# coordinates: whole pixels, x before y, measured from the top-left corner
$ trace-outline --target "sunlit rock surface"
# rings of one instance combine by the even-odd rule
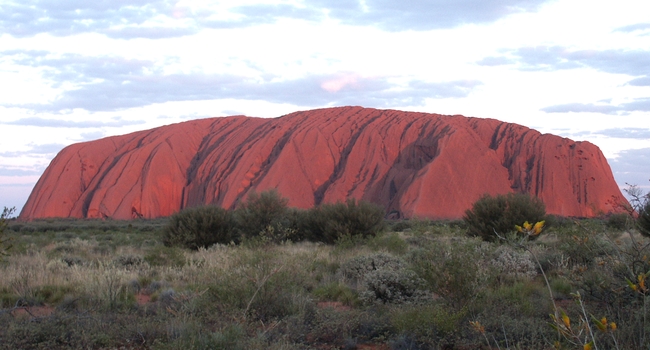
[[[264,119],[239,116],[196,120],[99,140],[71,145],[59,153],[39,180],[20,215],[21,219],[56,217],[128,219],[140,217],[149,218],[167,216],[186,207],[210,203],[231,209],[250,192],[276,188],[281,195],[288,198],[290,206],[303,208],[353,197],[381,204],[392,217],[459,218],[481,195],[516,191],[534,194],[543,200],[549,213],[567,216],[589,217],[613,211],[613,198],[623,198],[609,166],[598,147],[588,142],[579,142],[496,120],[354,107],[341,107],[299,112],[273,119]]]

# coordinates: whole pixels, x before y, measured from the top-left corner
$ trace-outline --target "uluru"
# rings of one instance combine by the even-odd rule
[[[623,198],[606,160],[599,148],[588,142],[577,142],[515,124],[490,119],[354,107],[338,107],[297,112],[271,119],[237,116],[194,120],[68,146],[55,157],[37,183],[20,215],[23,220],[52,217],[129,219],[168,216],[184,208],[207,204],[233,208],[251,192],[275,189],[289,200],[289,206],[302,208],[354,198],[379,204],[393,217],[458,218],[482,195],[515,192],[527,193],[538,197],[545,203],[548,213],[565,216],[591,217],[615,211],[615,200]]]

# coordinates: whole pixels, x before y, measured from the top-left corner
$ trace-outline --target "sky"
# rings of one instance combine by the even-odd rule
[[[635,184],[650,192],[650,3],[646,0],[405,0],[298,0],[276,1],[247,0],[227,1],[187,0],[0,0],[0,206],[22,208],[37,180],[57,153],[67,145],[198,118],[240,115],[270,118],[301,110],[349,105],[497,119],[599,146],[607,158],[619,186]]]

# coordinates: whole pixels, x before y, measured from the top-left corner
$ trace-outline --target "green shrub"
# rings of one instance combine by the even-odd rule
[[[557,338],[557,334],[547,322],[549,315],[532,317],[520,315],[516,313],[500,313],[498,309],[494,313],[480,317],[481,323],[485,328],[485,333],[493,344],[501,344],[500,349],[553,349],[548,345]],[[478,332],[473,331],[471,334],[464,334],[466,339],[473,336],[478,338],[473,339],[472,344],[476,344],[480,343]],[[579,347],[561,346],[560,349],[575,349]],[[598,343],[600,349],[613,349],[613,347],[602,347],[600,340]],[[505,305],[500,304],[499,307],[505,307]],[[489,349],[491,348],[480,347],[483,349]],[[578,348],[582,349],[582,345]]]
[[[494,259],[490,260],[490,265],[495,269],[500,279],[509,280],[530,280],[537,276],[537,267],[533,261],[531,253],[527,251],[517,250],[505,245],[498,247],[494,253]]]
[[[410,270],[406,269],[393,270],[389,269],[381,269],[370,272],[364,277],[363,290],[359,296],[362,301],[367,304],[381,303],[386,304],[398,304],[416,302],[419,300],[423,300],[426,295],[421,288],[424,284],[424,281],[418,277],[416,273]]]
[[[411,251],[407,255],[406,259],[413,270],[425,281],[428,290],[441,297],[450,305],[459,310],[465,306],[474,302],[484,290],[486,277],[484,271],[486,267],[482,260],[479,241],[472,239],[465,239],[451,242],[433,242]]]
[[[185,258],[181,249],[176,247],[167,247],[160,245],[151,250],[144,256],[144,260],[151,266],[163,266],[180,267],[184,266],[186,262]]]
[[[219,311],[223,313],[230,312],[234,312],[234,310],[245,309],[247,301],[254,292],[253,287],[243,281],[235,281],[235,279],[230,276],[222,276],[217,281],[217,283],[210,284],[205,298],[210,307],[219,307]]]
[[[237,228],[241,235],[246,238],[254,238],[260,236],[266,236],[270,239],[275,241],[284,239],[288,231],[292,225],[289,218],[288,199],[281,197],[276,190],[270,190],[259,193],[255,192],[251,192],[246,201],[240,204],[234,213]]]
[[[359,288],[360,292],[359,296],[362,301],[367,304],[380,303],[404,303],[413,302],[423,298],[425,294],[422,289],[424,285],[424,281],[419,278],[416,273],[406,268],[406,264],[403,260],[386,253],[378,253],[372,255],[356,257],[344,263],[339,270],[339,274],[349,283]]]
[[[607,220],[606,224],[609,228],[617,230],[624,230],[629,227],[628,226],[628,221],[630,220],[630,216],[626,213],[616,213],[618,214],[613,214],[608,217]]]
[[[301,289],[289,281],[291,273],[287,271],[283,271],[270,277],[263,286],[259,289],[257,294],[253,294],[249,300],[251,301],[247,316],[253,319],[267,322],[272,320],[281,319],[298,313],[303,303],[307,302],[307,298],[304,298]]]
[[[49,304],[57,304],[63,301],[64,297],[73,293],[74,289],[70,286],[52,285],[45,285],[36,288],[34,292],[35,298],[39,301]]]
[[[82,258],[75,256],[66,256],[61,258],[61,261],[67,265],[68,267],[75,266],[81,266],[84,264],[84,260]]]
[[[140,315],[130,312],[111,314],[103,314],[93,311],[92,319],[82,316],[89,312],[75,312],[71,313],[58,311],[46,317],[18,319],[3,323],[3,327],[0,331],[0,349],[84,349],[153,348],[157,349],[164,348],[166,340],[171,338],[169,322],[159,318],[152,320],[150,316]],[[185,346],[186,349],[199,349],[199,347]],[[213,348],[215,347],[206,347],[201,349]],[[177,349],[182,347],[173,347]]]
[[[441,343],[445,343],[444,338],[452,338],[459,335],[467,315],[467,308],[460,311],[452,310],[442,304],[428,304],[428,305],[405,307],[396,310],[391,313],[391,322],[399,334],[412,336],[419,343],[434,348]],[[409,349],[417,347],[406,347]]]
[[[552,309],[549,303],[548,295],[543,284],[532,281],[517,281],[509,284],[502,284],[498,287],[488,290],[484,295],[482,299],[485,304],[477,305],[476,308],[481,309],[485,312],[494,312],[499,309],[503,314],[508,313],[513,316],[518,315],[522,317],[546,317],[547,310]]]
[[[292,328],[299,330],[301,334],[297,338],[302,340],[306,346],[299,348],[318,348],[315,346],[308,346],[312,344],[327,344],[331,346],[323,346],[320,348],[335,349],[354,349],[354,346],[347,346],[346,342],[352,334],[356,335],[361,325],[364,314],[356,309],[348,310],[341,310],[331,307],[317,308],[308,312],[300,324],[292,325]]]
[[[347,261],[340,267],[339,272],[344,278],[353,281],[361,281],[371,272],[378,270],[399,270],[405,268],[405,264],[403,260],[386,253],[378,253],[373,255],[359,256]]]
[[[307,239],[306,232],[301,228],[301,224],[306,216],[308,215],[308,211],[306,210],[295,208],[288,208],[282,221],[281,222],[281,226],[279,232],[274,237],[276,242],[283,242],[289,240],[293,242],[299,242]]]
[[[545,226],[550,227],[552,226],[556,229],[561,229],[572,228],[574,225],[574,220],[570,218],[562,216],[552,214],[548,214],[545,218]]]
[[[12,247],[8,243],[9,239],[5,237],[5,231],[8,225],[6,220],[12,215],[16,208],[10,208],[4,207],[3,211],[0,215],[0,259],[7,254],[7,251]]]
[[[214,206],[203,206],[185,209],[173,215],[164,229],[163,234],[163,243],[167,246],[179,246],[195,250],[201,247],[207,247],[214,244],[227,244],[236,239],[234,223],[232,213],[222,208]]]
[[[549,349],[549,341],[554,341],[558,335],[548,323],[549,315],[554,311],[544,282],[538,281],[516,282],[509,285],[503,285],[495,289],[488,289],[479,302],[471,308],[472,319],[478,319],[485,328],[485,334],[494,342],[501,345],[501,349]],[[567,300],[565,305],[569,308],[578,306]],[[472,335],[479,336],[478,332],[472,331]],[[474,343],[479,343],[477,338]],[[575,321],[572,316],[571,321]],[[572,314],[568,309],[568,313]]]
[[[359,237],[366,238],[375,236],[383,230],[385,226],[384,217],[384,209],[377,205],[368,202],[362,201],[357,202],[353,197],[344,203],[340,202],[332,204],[326,204],[310,209],[305,216],[300,229],[305,231],[308,238],[312,240],[325,242],[331,244],[342,238],[349,237]]]
[[[8,287],[3,287],[0,291],[0,308],[7,308],[15,306],[18,300],[19,300],[19,296],[14,292],[9,290]]]
[[[342,303],[348,306],[355,306],[359,301],[357,293],[346,285],[342,283],[338,282],[333,282],[326,285],[317,288],[312,292],[315,297],[322,301],[337,301]]]
[[[143,257],[135,255],[120,255],[114,258],[112,262],[114,266],[129,269],[135,268],[139,266],[144,263]],[[69,263],[68,263],[69,266],[74,265]]]
[[[606,257],[609,255],[616,254],[614,248],[610,245],[605,243],[601,237],[592,237],[588,235],[580,234],[569,237],[561,237],[558,247],[559,251],[568,257],[568,267],[574,267],[580,265],[588,266],[594,263],[597,257]]]
[[[645,202],[639,211],[638,216],[636,221],[637,227],[640,233],[646,237],[650,237],[650,200],[646,198]]]
[[[247,337],[244,330],[239,324],[233,324],[227,326],[221,330],[211,334],[205,344],[202,344],[201,348],[220,349],[228,350],[245,349],[245,346],[242,344]]]
[[[643,193],[641,189],[636,185],[630,185],[624,190],[629,198],[630,199],[621,206],[631,214],[636,214],[635,226],[642,235],[646,237],[650,237],[650,193]]]
[[[414,220],[402,219],[404,220],[391,220],[387,222],[388,229],[393,232],[402,232],[411,231],[414,225]]]
[[[408,248],[408,244],[405,240],[400,237],[398,233],[392,232],[394,233],[379,235],[368,241],[368,245],[374,250],[385,250],[391,253],[398,254],[403,254],[407,252]]]
[[[485,195],[475,202],[471,208],[465,212],[464,220],[468,226],[468,233],[473,236],[478,236],[487,241],[493,241],[497,238],[495,232],[503,234],[515,231],[515,225],[521,225],[526,221],[534,223],[544,220],[546,215],[544,203],[539,199],[526,194],[516,193],[509,193],[511,194],[493,196]]]

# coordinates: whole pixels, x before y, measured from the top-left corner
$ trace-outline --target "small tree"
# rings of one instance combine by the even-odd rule
[[[226,244],[237,240],[235,229],[235,225],[232,213],[222,208],[214,206],[204,206],[200,207],[188,208],[173,215],[164,229],[163,234],[163,243],[167,246],[180,246],[191,249],[197,249],[201,247],[207,247],[217,243]]]
[[[0,214],[0,260],[4,256],[8,255],[7,251],[12,247],[8,242],[10,239],[5,236],[5,231],[8,225],[7,220],[15,211],[15,207],[10,208],[4,207],[2,214]]]
[[[496,237],[495,231],[501,234],[514,231],[516,225],[520,225],[525,222],[530,222],[534,223],[544,221],[546,214],[544,204],[539,198],[520,193],[510,193],[505,195],[501,194],[495,196],[485,195],[475,202],[471,209],[467,210],[463,219],[467,224],[469,229],[468,233],[473,236],[478,236],[487,241],[494,241]]]
[[[384,229],[385,225],[384,217],[385,213],[384,208],[369,202],[361,201],[357,202],[354,198],[350,198],[344,203],[340,202],[332,204],[326,204],[310,209],[303,224],[303,228],[307,233],[309,239],[329,243],[334,243],[340,238],[348,236],[371,237],[376,235]]]
[[[644,237],[650,237],[650,193],[644,194],[642,190],[636,185],[626,184],[629,186],[624,190],[627,194],[630,200],[621,205],[622,208],[626,210],[630,217],[634,218],[635,227]]]
[[[626,191],[631,198],[631,205],[633,206],[632,210],[636,210],[637,214],[636,219],[636,227],[641,234],[646,237],[650,237],[650,193],[643,194],[641,190],[636,186],[631,186]]]
[[[639,211],[639,214],[637,220],[637,227],[640,233],[646,237],[650,237],[650,200],[646,198],[645,202]]]
[[[238,229],[243,236],[249,238],[256,237],[265,232],[271,232],[275,235],[281,235],[290,224],[288,222],[289,210],[287,206],[288,199],[281,197],[275,188],[261,193],[251,192],[245,202],[241,203],[234,213]]]

